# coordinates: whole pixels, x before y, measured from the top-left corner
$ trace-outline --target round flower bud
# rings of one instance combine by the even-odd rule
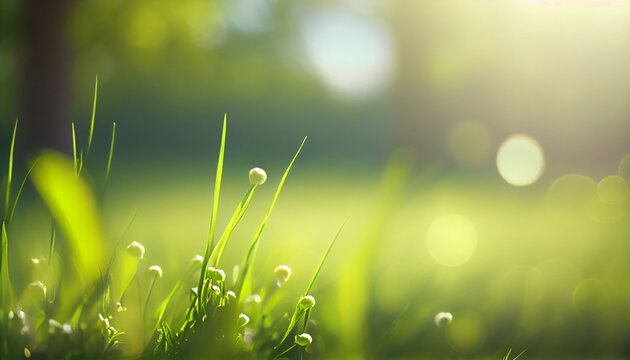
[[[291,273],[291,269],[288,266],[284,265],[280,265],[274,269],[274,273],[276,278],[277,285],[280,286],[284,283],[287,282],[290,277]]]
[[[218,286],[214,285],[212,285],[212,291],[214,291],[216,295],[220,295],[221,291],[221,290]]]
[[[315,300],[313,296],[309,295],[305,296],[303,296],[300,298],[298,303],[300,308],[308,310],[312,309],[315,305]]]
[[[265,171],[262,169],[257,167],[252,169],[249,172],[249,179],[251,184],[254,185],[260,185],[264,184],[267,179],[267,175]]]
[[[127,253],[139,259],[142,259],[144,255],[145,251],[145,249],[143,245],[135,241],[134,240],[127,248]]]
[[[33,258],[31,259],[32,263],[36,265],[40,263],[40,260],[37,258]]]
[[[26,359],[27,357],[27,359],[31,358],[31,353],[29,349],[25,347],[24,350],[24,355]]]
[[[248,316],[242,313],[239,316],[238,321],[238,325],[239,327],[243,327],[248,324],[250,320]]]
[[[434,320],[437,326],[441,327],[445,327],[449,325],[452,322],[453,318],[452,314],[448,312],[440,312],[435,315]]]
[[[307,333],[301,333],[303,334],[296,335],[295,338],[295,343],[300,346],[306,346],[311,344],[312,342],[312,336]]]
[[[154,266],[149,267],[149,271],[154,273],[154,276],[158,277],[156,278],[161,278],[163,274],[162,269],[157,265],[152,265]]]
[[[225,280],[226,276],[225,272],[223,270],[215,268],[211,266],[207,268],[208,272],[208,276],[211,280],[216,281],[222,282]]]

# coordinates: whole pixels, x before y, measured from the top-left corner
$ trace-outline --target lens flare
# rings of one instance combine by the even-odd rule
[[[533,183],[541,177],[544,167],[544,156],[542,148],[535,139],[526,135],[518,134],[510,137],[503,142],[498,151],[496,160],[498,171],[505,181],[516,186],[525,186]]]

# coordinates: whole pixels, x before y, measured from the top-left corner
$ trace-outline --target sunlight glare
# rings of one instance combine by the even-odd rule
[[[505,181],[516,186],[524,186],[532,184],[542,175],[544,167],[544,156],[542,148],[535,139],[526,135],[518,134],[512,136],[505,140],[498,150],[496,160],[498,171]]]

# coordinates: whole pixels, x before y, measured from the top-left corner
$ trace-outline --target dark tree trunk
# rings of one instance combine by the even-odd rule
[[[19,78],[20,102],[19,116],[20,120],[20,138],[19,145],[26,148],[27,154],[38,148],[52,148],[68,152],[72,148],[69,139],[71,135],[72,89],[72,54],[69,44],[68,25],[74,0],[22,0],[22,46],[21,77]]]

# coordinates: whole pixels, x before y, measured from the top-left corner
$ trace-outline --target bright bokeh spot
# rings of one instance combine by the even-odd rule
[[[630,182],[630,153],[625,155],[623,159],[620,161],[618,169],[618,175],[623,178],[626,182]]]
[[[607,176],[598,183],[597,189],[597,193],[599,198],[603,203],[612,205],[617,204],[623,203],[628,197],[629,193],[628,187],[625,180],[619,176]]]
[[[481,165],[491,158],[490,154],[492,145],[490,132],[486,126],[480,122],[471,120],[467,120],[459,123],[453,128],[450,134],[448,143],[449,149],[458,163],[465,166],[476,166]]]
[[[530,136],[518,134],[520,135],[514,135],[505,140],[498,150],[496,162],[498,170],[503,179],[509,183],[516,186],[525,186],[533,183],[542,175],[544,167],[544,156],[542,148],[536,140]]]
[[[393,69],[393,63],[394,45],[391,33],[387,25],[369,17],[357,13],[347,12],[322,12],[310,16],[303,22],[302,31],[308,56],[315,70],[325,83],[342,95],[353,97],[358,97],[372,94],[383,88],[390,79]]]
[[[477,245],[477,232],[474,225],[466,218],[460,215],[454,214],[447,214],[439,217],[433,221],[428,230],[427,239],[428,250],[437,262],[446,266],[458,266],[464,264],[472,257]]]

